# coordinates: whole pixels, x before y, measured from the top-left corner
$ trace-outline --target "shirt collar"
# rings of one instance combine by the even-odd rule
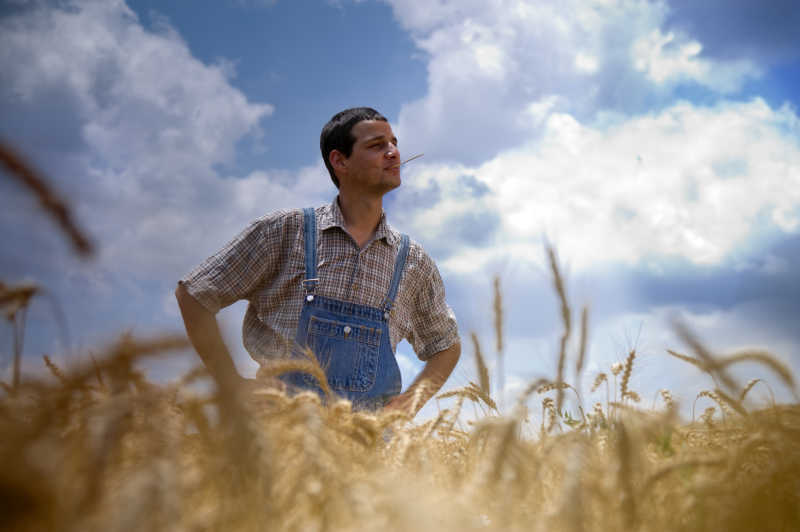
[[[345,231],[344,219],[337,196],[330,205],[325,206],[318,221],[318,226],[321,232],[333,227],[338,227]],[[382,211],[375,233],[372,240],[378,240],[383,239],[392,246],[399,240],[399,236],[390,227],[386,219],[385,211]]]

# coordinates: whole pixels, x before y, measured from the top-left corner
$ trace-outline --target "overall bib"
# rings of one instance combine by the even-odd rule
[[[328,383],[333,392],[352,401],[354,408],[365,409],[377,409],[382,407],[395,395],[401,391],[401,375],[391,345],[388,324],[391,309],[394,302],[409,249],[409,237],[403,234],[389,291],[380,308],[346,302],[314,294],[317,283],[317,237],[316,216],[313,208],[306,208],[304,214],[305,278],[303,282],[305,297],[297,329],[296,342],[298,348],[310,348],[325,371]],[[293,387],[321,392],[314,378],[304,373],[285,374],[284,381]]]

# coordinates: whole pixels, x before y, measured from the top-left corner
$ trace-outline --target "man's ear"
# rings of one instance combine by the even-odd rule
[[[329,161],[336,174],[345,173],[347,169],[347,158],[341,151],[333,149],[329,154]]]

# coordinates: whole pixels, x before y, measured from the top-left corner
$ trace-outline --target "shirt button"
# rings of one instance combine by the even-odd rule
[[[312,295],[308,295],[307,294],[306,299],[308,302],[312,302],[314,300],[314,296]]]

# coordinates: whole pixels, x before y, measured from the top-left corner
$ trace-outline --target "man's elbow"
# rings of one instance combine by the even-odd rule
[[[182,282],[179,281],[175,289],[174,293],[175,297],[178,302],[179,306],[181,306],[185,300],[185,298],[188,294],[185,287]]]
[[[179,307],[182,313],[184,313],[188,310],[197,312],[201,306],[199,302],[190,294],[183,282],[178,282],[175,292],[175,296]]]

